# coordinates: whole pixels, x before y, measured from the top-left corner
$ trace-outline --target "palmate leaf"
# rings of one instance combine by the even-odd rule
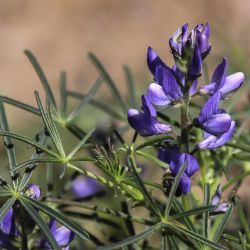
[[[57,243],[48,226],[43,220],[39,214],[29,203],[25,198],[20,198],[20,201],[22,205],[24,208],[32,218],[37,225],[41,230],[43,234],[44,234],[48,241],[51,246],[52,249],[59,250],[61,249]]]
[[[54,97],[48,81],[40,65],[35,57],[30,50],[25,50],[24,52],[33,66],[42,84],[45,91],[46,95],[55,108],[56,108],[56,104],[55,99]]]
[[[213,211],[214,210],[218,207],[216,206],[208,206],[204,207],[200,207],[196,208],[180,213],[179,213],[170,217],[173,219],[179,219],[185,217],[187,217],[193,215],[197,215]]]
[[[3,189],[7,191],[11,191],[12,189],[12,188],[1,175],[0,178],[0,185]]]
[[[54,210],[40,202],[36,200],[32,199],[28,197],[24,197],[25,200],[30,204],[46,214],[55,219],[63,225],[72,231],[84,240],[89,240],[89,236],[88,233],[79,226],[66,218],[63,214],[58,211]]]
[[[186,161],[181,167],[179,171],[174,180],[174,182],[171,188],[168,199],[166,204],[165,211],[165,217],[168,217],[170,212],[173,200],[181,178],[187,166]]]
[[[94,212],[95,213],[99,214],[104,214],[108,215],[112,217],[112,216],[126,220],[130,220],[141,224],[149,225],[153,225],[154,223],[155,222],[151,221],[141,218],[133,216],[131,216],[122,212],[113,210],[108,208],[100,208],[95,205],[91,205],[93,204],[79,202],[66,200],[62,199],[52,198],[46,198],[46,202],[50,202],[60,204],[64,206],[65,207],[70,206],[74,207],[83,208]]]
[[[17,165],[15,169],[16,170],[18,170],[28,165],[35,165],[39,163],[59,163],[63,162],[59,159],[47,157],[43,157],[41,158],[40,158],[28,160],[22,163]]]
[[[0,134],[0,136],[8,136],[14,139],[16,139],[25,143],[41,150],[47,154],[53,157],[57,158],[58,156],[57,154],[40,144],[33,140],[21,135],[14,133],[7,132],[5,131],[1,131]]]
[[[8,211],[13,205],[16,200],[15,197],[12,197],[10,198],[4,203],[0,209],[0,221],[2,221],[2,220]]]
[[[161,212],[158,206],[149,193],[140,177],[137,172],[136,169],[137,169],[136,165],[135,160],[132,156],[129,156],[128,161],[129,165],[130,165],[135,182],[136,182],[137,186],[142,193],[143,195],[145,200],[155,213],[159,216],[161,216]]]
[[[127,119],[126,118],[123,114],[119,114],[121,113],[116,109],[111,107],[111,106],[99,101],[100,100],[93,99],[89,101],[89,104],[94,107],[104,112],[114,119],[123,120]],[[83,98],[85,98],[85,94],[84,96],[83,94],[71,91],[67,91],[67,95],[78,99],[81,100]]]
[[[10,191],[4,190],[0,190],[0,197],[12,196],[10,195],[12,195]]]
[[[38,106],[42,116],[43,121],[48,131],[53,144],[56,149],[61,157],[65,157],[65,154],[63,146],[57,129],[55,124],[49,111],[48,109],[46,113],[45,111],[42,104],[39,94],[36,90],[35,93],[35,95]],[[48,105],[47,107],[49,107]]]
[[[161,250],[165,250],[168,249],[167,236],[166,235],[162,233],[161,242]]]
[[[156,166],[167,169],[169,169],[169,165],[166,163],[162,161],[156,157],[151,154],[141,151],[137,150],[139,151],[136,151],[136,154],[142,157],[151,161],[156,164]]]
[[[14,170],[17,164],[16,156],[15,152],[14,145],[12,142],[12,138],[7,136],[4,136],[4,140],[5,146],[7,153],[9,163],[9,167],[11,175],[12,180],[14,185],[17,185],[18,179],[18,175],[19,175],[18,171]],[[1,130],[9,132],[9,127],[6,115],[4,106],[1,99],[0,100],[0,124]]]
[[[203,236],[207,238],[209,234],[209,226],[210,228],[209,221],[209,213],[207,212],[206,211],[203,215],[202,220],[203,218],[202,230],[203,228]],[[210,185],[209,183],[205,183],[204,190],[204,198],[203,205],[206,206],[204,207],[209,206],[210,202]]]
[[[179,219],[182,219],[185,224],[188,230],[189,229],[191,231],[196,233],[197,232],[195,227],[192,221],[188,216],[183,216],[185,217],[179,217]],[[173,202],[173,207],[180,213],[176,215],[178,219],[178,215],[182,215],[187,212],[185,211],[184,211],[182,206],[176,197],[174,197]],[[194,240],[192,242],[196,247],[198,249],[202,248],[202,244],[198,241]],[[175,215],[172,217],[171,217],[172,219]]]
[[[230,180],[223,186],[222,190],[223,192],[232,185],[240,181],[241,181],[246,177],[250,175],[250,171],[244,171],[244,172],[238,175]]]
[[[175,239],[172,235],[168,235],[167,238],[169,246],[169,249],[174,250],[179,250],[179,246],[177,245],[176,238]]]
[[[135,89],[135,85],[132,73],[130,68],[129,68],[126,64],[123,68],[126,80],[128,90],[129,104],[131,108],[136,108],[136,102]]]
[[[139,234],[128,238],[122,241],[104,246],[99,247],[98,250],[106,250],[119,249],[126,246],[130,245],[140,240],[142,240],[148,237],[153,233],[158,231],[162,226],[162,224],[160,223],[158,224],[157,224],[148,228],[148,229]]]
[[[95,54],[90,52],[89,55],[89,57],[91,61],[94,65],[100,74],[100,75],[104,77],[104,79],[106,82],[111,91],[113,96],[117,101],[120,105],[124,113],[127,113],[127,106],[124,101],[114,82],[111,77],[106,70],[102,64],[98,59]]]
[[[181,220],[182,218],[185,224],[188,229],[194,232],[196,232],[196,231],[195,227],[193,223],[189,217],[181,217],[180,216]],[[185,213],[181,204],[178,200],[179,199],[174,198],[173,201],[173,205],[176,211],[177,210],[179,212],[176,216],[178,216],[178,214],[181,214],[180,215],[184,213]],[[170,218],[174,218],[175,215],[172,215],[174,216]]]
[[[71,159],[80,149],[88,140],[91,136],[94,131],[94,129],[93,129],[87,133],[82,139],[75,147],[67,156],[68,159]]]
[[[221,245],[209,240],[205,238],[199,234],[191,231],[181,226],[177,226],[172,224],[167,224],[166,227],[172,230],[180,233],[184,235],[189,238],[193,239],[202,243],[206,245],[207,246],[212,247],[212,249],[222,250],[223,249],[227,249],[227,248]]]
[[[95,95],[101,86],[103,79],[102,78],[98,78],[93,86],[90,90],[85,96],[82,100],[79,106],[70,113],[67,118],[67,123],[69,123],[79,115],[82,110],[91,100]]]
[[[25,187],[27,184],[32,174],[32,173],[35,169],[38,164],[36,163],[31,163],[33,164],[29,164],[27,168],[25,170],[20,183],[19,186],[19,191],[22,191]],[[46,132],[47,131],[43,131],[39,134],[37,134],[37,143],[38,141],[41,145],[46,146],[48,142],[49,137]],[[32,155],[31,160],[36,160],[41,158],[43,154],[42,153],[42,152],[35,150]]]
[[[226,212],[221,219],[216,221],[212,229],[212,230],[211,234],[214,242],[217,242],[221,236],[225,228],[227,223],[230,218],[233,211],[233,203],[232,205],[231,203]]]
[[[241,224],[244,231],[248,239],[248,240],[250,244],[250,231],[248,222],[241,205],[240,202],[239,198],[236,196],[233,197],[233,202],[235,205],[238,212]]]
[[[60,92],[60,110],[61,116],[65,117],[67,109],[67,92],[66,87],[67,77],[66,72],[62,71],[61,73],[60,71],[60,78],[59,82]]]
[[[26,104],[24,103],[13,99],[5,96],[0,96],[0,97],[4,103],[7,103],[14,106],[29,112],[34,114],[36,115],[40,115],[40,113],[38,109],[28,104]]]

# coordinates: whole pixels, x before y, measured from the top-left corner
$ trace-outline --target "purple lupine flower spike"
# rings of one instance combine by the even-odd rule
[[[207,85],[201,87],[199,91],[202,94],[210,95],[214,95],[216,92],[220,91],[222,95],[222,99],[228,98],[229,97],[241,87],[244,81],[244,75],[242,72],[238,72],[233,74],[229,76],[226,76],[227,72],[227,59],[223,58],[222,62],[217,66],[212,77],[211,81],[212,82]]]
[[[93,179],[92,178],[80,175],[78,175],[72,182],[71,184],[72,190],[73,193],[76,198],[86,198],[98,193],[99,192],[104,188],[98,183],[98,182]]]
[[[135,109],[129,109],[128,112],[128,121],[132,128],[133,127],[140,135],[145,136],[149,136],[157,134],[166,133],[172,131],[171,127],[165,124],[159,123],[157,119],[157,114],[155,109],[151,103],[150,102],[147,96],[142,96],[142,104],[143,112],[141,112]]]
[[[228,207],[228,202],[220,202],[222,193],[221,185],[219,184],[217,187],[217,188],[214,195],[213,196],[211,200],[211,205],[217,206],[219,207],[214,210],[215,211],[210,212],[210,215],[214,215],[224,213],[227,211]]]
[[[190,191],[191,187],[191,181],[190,177],[191,177],[198,171],[199,167],[197,160],[195,157],[189,154],[185,153],[181,153],[179,150],[175,149],[168,149],[164,148],[159,150],[158,157],[161,160],[169,164],[170,170],[171,175],[175,177],[178,173],[182,166],[186,163],[187,165],[185,171],[182,176],[180,180],[179,186],[178,186],[176,195],[186,194]]]

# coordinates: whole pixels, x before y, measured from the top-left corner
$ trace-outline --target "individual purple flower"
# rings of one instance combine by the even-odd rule
[[[159,123],[157,119],[157,114],[155,109],[148,99],[148,97],[143,95],[142,98],[142,106],[143,112],[138,111],[137,109],[129,109],[128,112],[128,121],[131,127],[133,127],[140,135],[144,136],[148,136],[170,132],[172,130],[171,127],[165,124]]]
[[[156,83],[154,83],[150,84],[147,94],[147,96],[149,100],[153,105],[158,106],[165,106],[176,103],[177,102],[181,100],[183,96],[181,88],[177,82],[173,70],[169,70],[162,66],[163,65],[158,65],[156,69],[155,75]]]
[[[167,68],[161,65],[158,65],[155,71],[155,75],[156,83],[151,83],[148,89],[147,96],[150,102],[155,106],[159,107],[177,104],[182,100],[183,96],[183,88],[185,88],[186,81],[185,76],[178,68],[174,65],[172,69]],[[197,80],[194,80],[193,83],[189,89],[189,94],[190,96],[196,93],[197,85]]]
[[[179,185],[177,189],[176,195],[186,194],[190,192],[191,186],[191,181],[190,177],[191,177],[198,171],[199,167],[197,160],[194,156],[186,153],[181,153],[179,150],[175,149],[168,149],[164,148],[159,150],[158,157],[161,160],[169,164],[170,170],[171,175],[175,177],[176,176],[183,165],[183,164],[187,164],[184,172],[180,180]]]
[[[187,75],[188,73],[188,77],[191,78],[195,79],[199,77],[201,75],[202,69],[202,57],[199,49],[197,45],[195,45],[193,52],[192,58],[189,65]]]
[[[211,212],[210,211],[210,215],[215,215],[219,214],[224,213],[227,211],[228,207],[228,202],[220,202],[222,193],[221,185],[219,184],[217,187],[217,188],[214,195],[213,196],[211,200],[211,205],[218,206],[218,208],[217,208]]]
[[[209,40],[210,34],[210,27],[208,23],[207,22],[205,26],[202,24],[197,25],[194,30],[195,34],[195,43],[197,47],[198,47],[202,57],[204,59],[211,49],[211,44]]]
[[[211,95],[213,95],[219,91],[222,93],[222,99],[227,98],[240,88],[243,83],[244,79],[244,75],[242,72],[238,72],[233,74],[229,76],[227,76],[227,59],[223,58],[222,62],[217,66],[213,74],[211,81],[211,83],[200,88],[199,92],[202,94]]]
[[[178,54],[176,55],[182,56],[188,37],[188,25],[187,23],[180,27],[179,27],[175,33],[172,36],[169,41],[169,44],[173,54]]]
[[[155,75],[157,66],[161,65],[162,66],[168,70],[170,70],[171,72],[171,70],[161,59],[154,50],[150,47],[148,47],[147,56],[147,64],[150,71],[155,78]]]
[[[179,81],[184,88],[186,84],[186,81],[185,74],[179,70],[176,66],[175,64],[172,68],[173,72],[174,72],[175,76]],[[196,80],[198,79],[194,80],[189,89],[189,96],[191,96],[195,94],[196,94],[197,90],[198,80]]]
[[[103,189],[101,185],[96,181],[93,179],[92,178],[80,175],[77,176],[77,177],[72,180],[71,187],[73,193],[76,198],[86,198],[98,193]]]
[[[221,94],[222,93],[218,92],[216,94],[208,99],[202,108],[199,115],[198,121],[201,128],[208,133],[212,134],[216,136],[221,135],[227,132],[229,129],[231,125],[232,121],[231,116],[224,111],[224,110],[219,108],[219,103],[221,99]]]
[[[8,211],[0,223],[0,227],[2,231],[3,232],[7,235],[13,236],[17,236],[17,230],[15,218],[13,213],[13,209],[12,208],[8,210]]]
[[[231,116],[227,114],[224,110],[219,108],[219,104],[221,97],[221,93],[217,92],[216,94],[209,98],[202,108],[200,112],[198,120],[196,120],[197,125],[204,130],[204,140],[197,144],[200,149],[213,149],[221,146],[225,144],[229,140],[230,140],[235,128],[235,122],[231,118]]]
[[[222,146],[228,142],[231,138],[235,130],[235,121],[232,121],[229,129],[227,132],[219,136],[215,136],[211,134],[204,132],[204,140],[198,143],[199,150],[200,149],[214,149]]]
[[[206,25],[200,24],[198,24],[188,35],[188,25],[187,23],[180,27],[179,27],[175,33],[172,36],[169,41],[169,43],[172,53],[177,57],[187,57],[186,52],[190,51],[196,47],[200,53],[202,59],[204,59],[211,49],[211,45],[209,40],[210,36],[210,27],[208,23]]]
[[[74,238],[74,233],[70,230],[63,226],[59,228],[57,228],[56,221],[53,219],[51,219],[49,223],[49,228],[57,243],[62,250],[69,250],[69,245]],[[44,249],[52,249],[49,243],[45,238],[42,238],[36,242],[36,247]]]
[[[18,236],[18,232],[16,224],[16,221],[13,213],[13,209],[12,208],[8,210],[8,211],[0,223],[0,247],[6,248],[9,249],[15,249],[12,245],[9,239],[10,237],[13,238],[17,237]]]
[[[10,208],[0,223],[0,248],[13,249],[18,249],[11,244],[10,239],[10,238],[14,238],[18,237],[18,231],[15,218],[14,215],[13,210],[14,209]]]
[[[34,184],[28,184],[25,194],[30,197],[34,199],[39,199],[41,196],[41,191],[40,187]]]

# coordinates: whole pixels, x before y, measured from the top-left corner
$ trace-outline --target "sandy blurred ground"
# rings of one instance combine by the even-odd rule
[[[84,90],[96,79],[97,73],[87,58],[87,51],[94,51],[105,64],[114,78],[119,83],[123,81],[121,68],[124,63],[129,64],[135,73],[138,84],[146,84],[141,82],[147,72],[145,59],[147,47],[151,45],[158,52],[172,65],[167,45],[169,36],[183,23],[189,22],[192,27],[199,22],[210,22],[212,30],[213,53],[221,57],[227,44],[224,39],[228,39],[231,43],[241,47],[245,52],[249,51],[250,36],[249,27],[250,19],[248,11],[250,6],[249,0],[238,0],[204,1],[194,0],[184,1],[178,0],[174,1],[124,0],[96,0],[86,1],[74,0],[70,1],[62,0],[47,0],[41,1],[21,0],[0,0],[0,45],[0,95],[7,95],[23,101],[34,103],[33,90],[41,90],[40,84],[36,75],[22,51],[26,48],[31,49],[38,58],[44,69],[49,80],[53,86],[57,87],[59,71],[63,69],[68,72],[70,88]]]

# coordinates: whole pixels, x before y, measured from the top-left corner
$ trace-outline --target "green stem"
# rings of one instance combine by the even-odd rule
[[[181,149],[182,153],[188,153],[189,151],[189,139],[188,141],[189,133],[189,127],[188,125],[189,121],[188,117],[188,113],[189,99],[188,94],[187,92],[184,96],[184,100],[181,106]],[[185,210],[188,210],[190,204],[188,196],[182,196],[182,203]]]
[[[188,136],[189,129],[188,128],[188,107],[189,103],[188,99],[186,100],[184,100],[183,104],[181,106],[181,134],[182,148],[181,148],[183,153],[188,153],[189,149]]]
[[[23,215],[24,210],[21,207],[21,215],[19,219],[20,223],[21,233],[21,250],[27,250],[28,248],[28,240],[27,233],[26,229],[25,222],[22,215]]]

